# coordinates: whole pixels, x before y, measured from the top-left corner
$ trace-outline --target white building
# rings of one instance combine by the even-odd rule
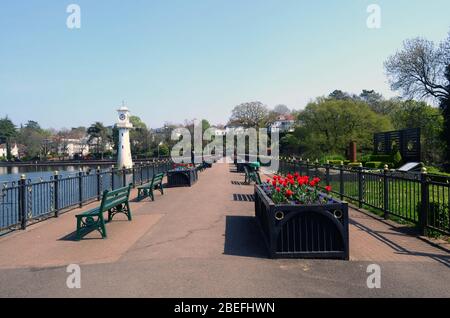
[[[285,115],[283,116],[279,116],[277,120],[270,125],[269,126],[269,132],[289,133],[294,132],[296,123],[294,116],[290,115]]]
[[[79,139],[62,139],[58,148],[58,153],[61,155],[67,156],[71,159],[72,159],[77,155],[85,156],[89,154],[89,148],[88,139],[89,138],[86,137]]]
[[[14,144],[11,148],[11,156],[15,158],[19,158],[19,149],[17,145],[18,144]],[[0,158],[6,158],[7,156],[7,148],[6,144],[0,144]]]

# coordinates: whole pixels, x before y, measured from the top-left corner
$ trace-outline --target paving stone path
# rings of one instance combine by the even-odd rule
[[[108,239],[102,241],[97,233],[92,233],[80,242],[74,241],[75,217],[76,210],[31,226],[25,231],[18,231],[0,238],[0,297],[24,296],[29,297],[209,297],[444,297],[450,297],[450,255],[448,250],[437,248],[413,236],[403,227],[398,227],[351,209],[350,248],[351,261],[312,260],[269,260],[259,230],[254,219],[253,186],[244,185],[244,175],[234,172],[234,166],[227,164],[216,164],[200,174],[199,180],[192,188],[169,188],[162,197],[158,192],[155,201],[132,202],[133,221],[118,220],[107,225]],[[73,263],[81,265],[82,289],[70,289],[66,287],[67,265]],[[381,289],[367,289],[367,266],[374,263],[382,267]],[[98,205],[94,203],[84,208]]]

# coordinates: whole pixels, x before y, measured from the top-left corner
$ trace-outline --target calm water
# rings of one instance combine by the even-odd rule
[[[11,182],[19,180],[21,175],[25,174],[27,178],[31,180],[32,182],[37,181],[41,178],[44,180],[49,180],[54,173],[54,171],[58,171],[61,176],[72,176],[77,174],[81,170],[85,172],[91,169],[96,169],[96,166],[13,166],[11,167],[0,167],[0,183]],[[102,169],[108,169],[108,167],[102,167]]]

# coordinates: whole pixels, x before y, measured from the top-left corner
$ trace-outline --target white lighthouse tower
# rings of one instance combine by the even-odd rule
[[[119,139],[117,163],[117,168],[120,169],[124,168],[127,169],[132,168],[133,164],[132,160],[130,143],[129,132],[133,127],[129,119],[129,111],[127,107],[123,104],[118,110],[118,121],[116,126],[119,131]]]

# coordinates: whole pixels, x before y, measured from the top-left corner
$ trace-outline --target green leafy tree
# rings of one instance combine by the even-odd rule
[[[0,119],[0,142],[4,142],[6,144],[7,154],[7,159],[10,160],[12,156],[11,155],[11,139],[17,136],[17,132],[16,127],[12,121],[7,117],[6,117],[2,119]]]
[[[87,129],[87,133],[89,137],[89,142],[90,144],[94,144],[96,148],[96,153],[101,155],[101,159],[105,158],[104,157],[105,150],[107,143],[111,142],[112,140],[112,132],[109,131],[107,127],[105,127],[101,122],[97,122],[93,124]]]
[[[38,160],[46,159],[51,149],[51,137],[52,135],[50,131],[42,129],[38,122],[30,120],[24,126],[20,128],[18,137],[17,138],[20,144],[22,144],[25,146],[25,150],[26,156],[30,159],[40,159]]]
[[[391,120],[395,129],[417,128],[421,128],[422,152],[422,158],[427,163],[436,163],[441,162],[443,154],[443,146],[440,138],[442,131],[444,119],[439,108],[433,107],[424,102],[409,100],[408,101],[402,102],[397,109],[390,114]]]
[[[308,150],[321,154],[344,154],[350,141],[355,141],[360,149],[367,150],[371,150],[373,146],[373,134],[377,132],[384,131],[392,129],[392,125],[388,117],[377,114],[371,110],[365,102],[352,100],[318,98],[315,102],[308,104],[303,112],[299,115],[303,126],[307,135],[303,137],[308,143]]]

